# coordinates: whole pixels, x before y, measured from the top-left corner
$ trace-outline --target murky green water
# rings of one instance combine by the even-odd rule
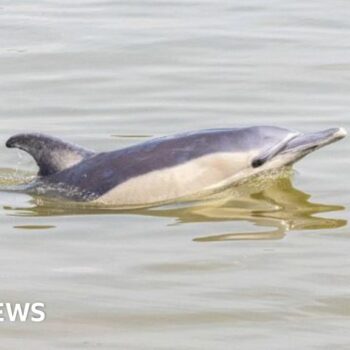
[[[34,199],[24,194],[0,193],[0,302],[46,302],[46,318],[44,323],[0,323],[1,348],[52,349],[305,349],[347,349],[349,344],[350,308],[349,208],[350,203],[349,164],[349,138],[313,154],[298,164],[294,175],[243,187],[209,201],[134,211],[92,210]],[[24,170],[33,175],[37,169],[29,157],[4,147],[5,140],[13,134],[25,131],[40,131],[64,138],[97,150],[110,150],[153,137],[192,129],[260,124],[273,124],[308,131],[341,125],[350,130],[350,20],[350,4],[346,1],[215,1],[60,1],[21,2],[13,0],[1,2],[0,94],[0,182],[22,176]]]

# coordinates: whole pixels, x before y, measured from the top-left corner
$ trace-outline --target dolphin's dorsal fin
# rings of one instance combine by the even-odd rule
[[[85,159],[92,157],[95,153],[91,151],[75,145],[50,136],[36,133],[29,133],[27,134],[19,134],[12,137],[6,142],[6,146],[10,148],[18,148],[30,154],[35,160],[40,169],[38,175],[43,176],[48,176],[73,166]]]

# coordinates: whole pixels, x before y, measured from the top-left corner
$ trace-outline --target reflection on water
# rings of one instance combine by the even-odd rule
[[[310,195],[295,188],[290,177],[291,172],[287,171],[271,177],[258,177],[246,184],[228,189],[203,200],[159,207],[133,210],[124,210],[108,207],[95,207],[46,199],[38,197],[31,198],[23,204],[14,206],[8,205],[2,206],[6,213],[12,216],[33,216],[40,217],[73,215],[128,214],[157,217],[174,218],[177,224],[199,223],[206,222],[221,222],[236,221],[247,222],[264,229],[251,232],[217,232],[204,236],[198,235],[193,240],[199,242],[206,242],[234,240],[249,240],[278,239],[283,238],[288,231],[297,230],[334,229],[346,225],[347,221],[342,219],[328,218],[317,214],[346,209],[340,205],[317,203],[310,201]],[[22,225],[14,227],[21,229],[51,229],[51,225],[38,226],[28,225]]]

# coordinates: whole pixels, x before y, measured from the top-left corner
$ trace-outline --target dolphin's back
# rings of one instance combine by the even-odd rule
[[[54,183],[66,184],[73,188],[79,189],[83,195],[84,192],[93,198],[97,198],[103,195],[112,189],[133,178],[158,170],[162,170],[180,165],[208,155],[213,154],[243,151],[248,146],[244,144],[244,139],[237,129],[222,130],[218,129],[196,133],[190,133],[177,136],[167,137],[155,139],[116,151],[100,153],[72,167],[42,179],[45,183],[56,184]],[[73,191],[71,199],[80,200],[81,194],[77,191]],[[238,139],[242,138],[240,143]]]

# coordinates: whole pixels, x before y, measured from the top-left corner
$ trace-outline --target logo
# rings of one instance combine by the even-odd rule
[[[40,302],[32,303],[0,303],[0,322],[14,322],[18,321],[23,322],[27,322],[28,320],[32,322],[42,322],[45,320],[46,316],[44,309],[45,309],[45,304]]]

